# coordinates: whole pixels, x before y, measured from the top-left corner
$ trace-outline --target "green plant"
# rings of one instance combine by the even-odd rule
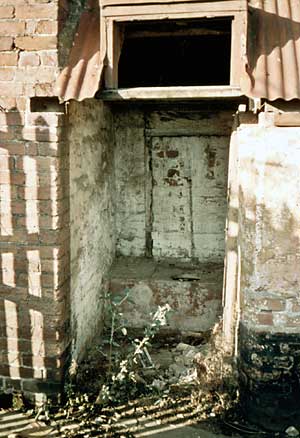
[[[122,294],[113,297],[109,294],[106,295],[107,304],[106,308],[107,312],[107,322],[109,326],[109,335],[106,341],[108,345],[108,352],[107,356],[108,364],[108,369],[107,378],[100,390],[97,398],[96,403],[101,404],[123,400],[124,394],[134,396],[147,384],[139,374],[139,370],[148,366],[153,366],[148,350],[150,342],[159,331],[161,327],[167,324],[167,316],[171,310],[170,306],[167,304],[160,306],[152,316],[151,322],[145,327],[142,339],[135,338],[133,341],[129,338],[121,309],[124,302],[130,300],[130,292],[127,288]],[[126,357],[122,357],[120,350],[120,344],[116,341],[116,337],[121,334],[130,343]]]

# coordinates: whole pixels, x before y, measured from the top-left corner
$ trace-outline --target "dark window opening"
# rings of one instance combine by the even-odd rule
[[[118,88],[143,87],[174,86],[197,86],[230,85],[231,27],[231,18],[222,19],[205,19],[194,21],[170,21],[129,24],[125,27],[124,41],[119,62]]]
[[[33,112],[54,112],[63,113],[64,111],[64,104],[60,104],[58,98],[56,97],[46,97],[42,96],[44,97],[34,97],[30,98],[30,111]]]

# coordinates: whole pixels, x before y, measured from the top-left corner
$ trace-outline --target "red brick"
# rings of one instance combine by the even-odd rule
[[[30,68],[19,68],[16,73],[16,82],[31,83],[35,84],[38,81],[43,82],[47,82],[54,81],[55,77],[53,68],[52,67],[42,66],[30,66]]]
[[[15,230],[13,235],[9,236],[10,243],[11,242],[23,244],[27,243],[31,244],[35,244],[39,243],[39,235],[36,233],[29,234],[24,230]],[[0,242],[5,241],[7,240],[7,236],[0,236]],[[20,203],[19,199],[16,203]],[[22,207],[25,208],[25,206]]]
[[[37,156],[34,160],[34,166],[31,171],[34,172],[36,167],[38,173],[41,171],[45,171],[49,172],[50,170],[50,166],[54,166],[55,170],[59,170],[61,160],[58,159],[54,157],[41,157]],[[16,160],[16,169],[21,170],[23,170],[24,166],[23,158],[19,157]],[[28,167],[28,173],[30,173],[30,169]]]
[[[42,18],[47,19],[55,19],[57,16],[57,6],[55,2],[44,4],[22,5],[16,6],[15,14],[16,18],[21,19],[38,19]]]
[[[15,76],[15,74],[16,70],[13,68],[8,67],[4,68],[1,68],[0,71],[0,81],[10,81],[14,80]]]
[[[25,146],[25,154],[31,156],[36,156],[38,153],[37,145],[33,143],[26,143]]]
[[[19,199],[18,201],[14,201],[11,203],[11,207],[14,214],[25,214],[26,210],[26,206],[25,201],[21,201]]]
[[[40,64],[40,58],[38,54],[38,53],[33,52],[33,53],[28,52],[30,53],[22,52],[24,53],[20,53],[19,64],[20,67],[35,66],[39,66]]]
[[[33,200],[44,200],[51,199],[51,187],[19,187],[18,190],[18,196],[20,199]]]
[[[5,125],[10,126],[23,126],[24,122],[24,113],[16,112],[18,111],[10,111],[8,112],[0,112],[0,125],[3,126]],[[0,71],[1,73],[1,69]]]
[[[0,58],[0,66],[16,66],[18,62],[18,53],[15,51],[11,51],[13,52],[2,52]]]
[[[262,312],[257,315],[257,317],[258,323],[262,325],[269,325],[267,326],[273,325],[273,316],[271,312]]]
[[[15,42],[16,47],[25,50],[46,50],[55,49],[57,46],[57,40],[56,36],[26,36],[22,37],[16,37]]]
[[[5,171],[6,171],[10,169],[14,169],[15,163],[15,162],[14,158],[10,157],[7,158],[9,159],[0,159],[0,170]]]
[[[13,46],[13,38],[11,37],[0,37],[0,51],[7,51],[12,50]]]
[[[24,145],[21,143],[15,142],[7,143],[8,142],[1,144],[0,156],[2,155],[6,155],[6,152],[7,150],[10,155],[24,155],[25,149]]]
[[[5,145],[4,147],[3,143],[4,142],[15,139],[14,138],[14,134],[13,130],[0,130],[0,139],[1,149],[4,149]],[[6,155],[4,154],[2,153],[2,155]]]
[[[3,36],[20,36],[25,34],[25,22],[9,21],[1,21],[0,24],[0,35]]]
[[[5,200],[6,198],[7,193],[9,193],[9,196],[12,201],[12,199],[16,199],[18,198],[17,194],[18,188],[9,184],[0,184],[0,199],[1,199]]]
[[[10,366],[6,365],[0,365],[0,375],[6,375],[12,378],[17,378],[20,376],[23,378],[29,378],[33,377],[33,371],[31,368],[17,367]]]
[[[267,310],[276,311],[284,311],[286,307],[286,304],[284,300],[276,299],[266,299],[266,308]]]
[[[58,30],[58,26],[57,21],[42,20],[38,22],[36,28],[35,33],[49,35],[53,35],[57,34]]]
[[[25,127],[23,133],[24,139],[32,141],[43,142],[55,142],[59,141],[63,134],[63,132],[59,129],[50,129],[42,126],[40,127]]]
[[[18,186],[20,186],[25,184],[25,174],[22,172],[12,171],[10,174],[11,184]]]
[[[0,6],[0,17],[1,19],[8,18],[13,18],[14,16],[14,7],[12,6]]]

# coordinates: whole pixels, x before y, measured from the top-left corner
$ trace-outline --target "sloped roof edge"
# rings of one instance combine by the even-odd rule
[[[56,89],[58,97],[62,101],[67,101],[73,99],[80,101],[86,98],[93,98],[99,87],[104,64],[105,48],[100,47],[100,8],[97,0],[92,0],[82,13],[77,30],[75,34],[74,41],[71,49],[67,66],[63,69],[56,81]]]
[[[242,91],[249,97],[262,98],[269,100],[281,99],[285,100],[300,99],[300,0],[250,0],[248,7],[248,38],[247,51],[248,65],[245,67],[249,77],[248,86],[242,87]]]

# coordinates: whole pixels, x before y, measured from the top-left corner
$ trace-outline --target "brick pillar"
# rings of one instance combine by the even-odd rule
[[[28,4],[6,0],[7,6],[0,6],[0,126],[0,294],[0,377],[2,390],[8,391],[14,388],[23,391],[26,396],[34,400],[43,399],[43,393],[54,394],[59,390],[69,343],[69,232],[68,149],[65,139],[63,110],[49,97],[54,96],[54,84],[57,71],[57,39],[58,7],[56,2]],[[32,107],[32,98],[40,98],[36,107]]]
[[[239,330],[239,363],[241,390],[241,401],[247,417],[252,421],[272,430],[281,430],[300,421],[300,299],[299,291],[300,277],[299,263],[300,257],[300,128],[279,128],[267,122],[267,118],[262,113],[259,125],[240,126],[238,133],[239,163],[239,225],[241,262],[240,277],[241,311]]]

